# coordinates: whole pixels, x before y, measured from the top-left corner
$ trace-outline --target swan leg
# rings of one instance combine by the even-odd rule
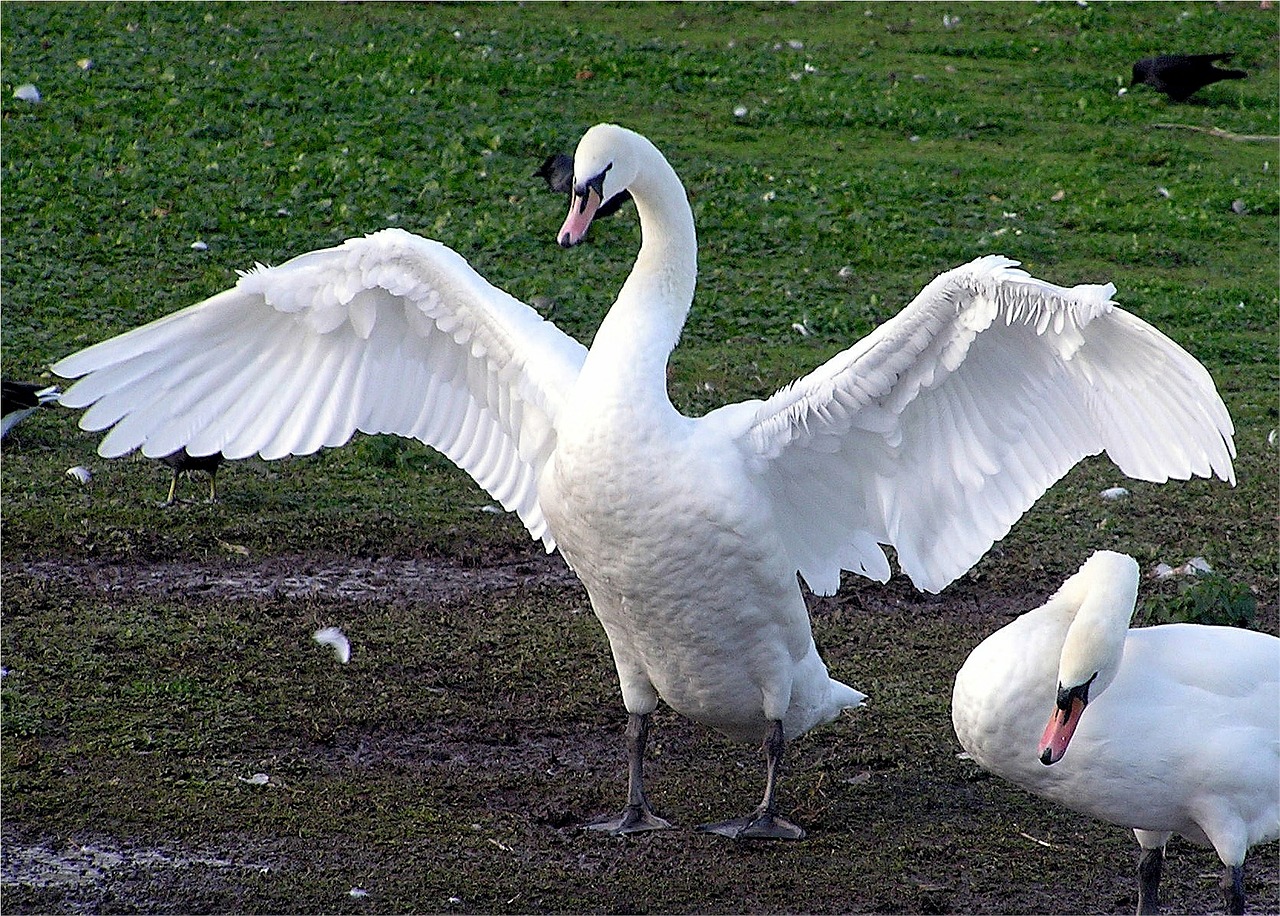
[[[1245,910],[1244,877],[1244,868],[1242,863],[1241,865],[1229,865],[1225,867],[1221,883],[1227,914],[1243,914]]]
[[[1165,847],[1171,837],[1171,833],[1160,831],[1152,831],[1135,828],[1133,832],[1142,849],[1138,867],[1139,887],[1137,914],[1141,916],[1145,914],[1156,914],[1160,913],[1159,886],[1162,874]]]
[[[209,494],[208,501],[211,505],[217,502],[216,495],[216,471],[214,471],[209,473]]]
[[[627,805],[618,816],[586,825],[586,829],[603,831],[615,836],[654,830],[669,829],[673,826],[654,812],[648,801],[643,788],[643,757],[648,734],[650,715],[630,713],[626,733],[629,765],[628,796]]]
[[[1158,914],[1160,910],[1158,887],[1161,877],[1165,850],[1160,846],[1143,849],[1138,866],[1139,890],[1137,912],[1138,916],[1145,916],[1145,914]]]
[[[756,810],[746,816],[712,824],[702,825],[697,829],[703,832],[715,833],[737,839],[773,839],[800,840],[806,835],[803,829],[777,813],[775,801],[778,777],[780,772],[785,740],[781,720],[774,720],[765,739],[763,748],[766,759],[766,786],[763,800]]]

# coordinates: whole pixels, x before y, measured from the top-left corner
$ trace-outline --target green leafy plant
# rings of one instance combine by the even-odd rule
[[[1187,623],[1248,627],[1257,615],[1257,600],[1248,584],[1231,580],[1217,572],[1178,578],[1175,592],[1154,595],[1145,602],[1139,614],[1141,621],[1152,624]]]

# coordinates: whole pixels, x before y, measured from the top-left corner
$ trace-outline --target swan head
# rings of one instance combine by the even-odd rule
[[[557,237],[560,246],[568,248],[582,241],[591,222],[602,205],[626,191],[636,179],[639,169],[639,147],[647,142],[636,133],[613,124],[599,124],[589,129],[580,140],[573,158],[574,170],[569,213]]]
[[[1138,563],[1129,556],[1109,551],[1098,551],[1061,588],[1057,596],[1076,605],[1076,614],[1066,634],[1061,652],[1055,705],[1038,747],[1039,760],[1046,765],[1052,765],[1062,758],[1088,704],[1108,686],[1118,673],[1130,622],[1135,607],[1139,575]]]

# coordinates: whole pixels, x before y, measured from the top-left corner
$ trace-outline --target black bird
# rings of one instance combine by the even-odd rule
[[[14,426],[41,407],[58,402],[61,392],[57,386],[44,386],[32,383],[8,380],[0,380],[0,411],[2,418],[0,429],[0,438],[6,437]]]
[[[182,473],[201,472],[209,475],[209,503],[216,502],[216,472],[225,459],[221,452],[200,456],[192,456],[183,448],[158,459],[172,469],[172,480],[168,496],[163,505],[168,506],[174,503],[178,479]]]
[[[574,162],[571,156],[558,153],[548,156],[533,176],[543,178],[551,191],[572,196]],[[632,199],[629,191],[623,191],[602,204],[595,214],[594,220],[614,214],[624,203]]]
[[[1131,85],[1144,83],[1167,95],[1170,100],[1176,102],[1183,101],[1203,87],[1225,79],[1244,79],[1248,72],[1241,70],[1229,70],[1216,68],[1212,62],[1230,60],[1235,52],[1225,52],[1213,54],[1191,55],[1164,55],[1140,60],[1133,65]]]

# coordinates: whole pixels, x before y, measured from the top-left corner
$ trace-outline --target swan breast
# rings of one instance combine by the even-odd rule
[[[766,500],[756,498],[740,457],[729,441],[710,436],[693,421],[683,421],[669,436],[656,436],[651,425],[629,433],[597,431],[594,436],[564,436],[543,473],[540,493],[549,524],[565,557],[587,587],[594,610],[607,633],[630,709],[633,697],[652,690],[677,712],[738,738],[756,740],[763,736],[768,718],[782,718],[789,738],[815,725],[829,677],[814,647],[808,617],[788,556],[774,533]]]

